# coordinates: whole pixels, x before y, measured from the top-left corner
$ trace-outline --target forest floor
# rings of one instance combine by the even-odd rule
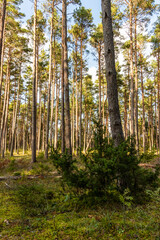
[[[31,165],[31,156],[27,154],[24,156],[20,155],[10,158],[9,157],[0,161],[0,176],[7,178],[0,182],[0,239],[5,240],[14,240],[18,239],[31,240],[48,240],[56,239],[61,240],[91,239],[120,240],[137,239],[160,240],[160,216],[159,212],[160,206],[160,197],[159,195],[160,189],[155,192],[150,192],[151,196],[151,200],[142,204],[122,204],[110,201],[102,204],[95,204],[92,202],[88,205],[84,199],[78,199],[75,193],[71,192],[65,185],[61,184],[61,178],[57,175],[51,160],[45,161],[43,158],[43,154],[39,154],[37,163]],[[20,177],[14,180],[9,176]],[[153,164],[154,160],[152,163],[147,162],[147,164]],[[35,176],[33,178],[27,176]]]

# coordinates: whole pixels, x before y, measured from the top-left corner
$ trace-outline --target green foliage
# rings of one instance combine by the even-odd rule
[[[126,141],[121,143],[118,147],[114,147],[113,143],[108,144],[108,140],[103,138],[103,130],[101,125],[97,123],[94,140],[94,149],[92,149],[85,155],[81,155],[81,163],[80,168],[78,162],[69,155],[65,154],[61,154],[56,151],[52,149],[50,158],[51,157],[55,166],[61,174],[65,182],[70,186],[76,188],[80,192],[91,194],[95,196],[106,196],[114,192],[121,194],[125,194],[126,190],[129,191],[131,196],[137,197],[142,196],[147,188],[155,187],[158,177],[158,170],[154,173],[151,171],[143,169],[139,166],[139,160],[136,153],[133,139],[129,139]]]

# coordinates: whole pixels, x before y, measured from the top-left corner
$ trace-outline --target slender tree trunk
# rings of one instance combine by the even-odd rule
[[[158,122],[159,136],[159,146],[158,144],[159,148],[159,156],[160,154],[160,47],[158,42],[158,73],[157,77],[158,87]]]
[[[56,61],[55,57],[56,59],[55,46],[55,33],[54,35],[54,42],[53,57],[53,74],[52,87],[52,91],[51,106],[51,119],[50,123],[51,121],[50,127],[51,125],[50,130],[50,144],[52,147],[53,135],[53,122],[54,108],[55,92],[55,81],[56,65]]]
[[[15,135],[16,128],[17,118],[18,109],[19,101],[20,85],[21,77],[21,62],[20,65],[20,75],[18,80],[18,84],[17,97],[15,112],[13,115],[13,119],[12,134],[11,149],[10,156],[13,156],[14,145]]]
[[[5,44],[5,32],[4,30],[3,38],[2,47],[1,56],[0,71],[0,110],[1,108],[1,103],[2,105],[1,98],[2,87],[3,75],[3,68],[4,58]],[[5,24],[6,26],[6,21]]]
[[[143,118],[142,123],[143,126],[142,127],[143,131],[142,129],[143,135],[143,150],[145,153],[146,148],[145,150],[146,146],[145,135],[146,131],[145,126],[145,110],[144,95],[144,91],[143,80],[143,76],[142,61],[142,56],[140,52],[141,71],[141,85],[142,99],[142,120]]]
[[[76,56],[75,63],[75,74],[76,88],[76,156],[78,153],[78,145],[79,147],[78,135],[79,131],[78,126],[78,118],[79,120],[78,111],[78,80],[77,73],[78,75],[77,70],[77,41],[76,39],[75,46],[75,52]]]
[[[82,147],[82,86],[83,70],[83,46],[82,35],[81,38],[81,61],[80,65],[81,63],[80,72],[80,114],[79,112],[80,116],[79,131],[79,143],[80,153],[81,155]]]
[[[25,125],[25,114],[23,117],[23,156],[25,154],[26,146],[26,133],[25,130],[26,132]]]
[[[100,123],[102,123],[102,119],[101,106],[101,46],[99,43],[98,50],[98,59],[99,73],[98,77],[99,79],[99,119]]]
[[[58,78],[55,79],[57,79],[56,94],[56,102],[55,117],[55,133],[54,144],[54,148],[57,149],[58,145],[57,147],[58,139],[58,115],[59,101],[59,96],[60,88],[59,84],[60,86]]]
[[[38,153],[40,150],[41,140],[41,136],[42,122],[42,103],[41,98],[42,92],[41,87],[40,85],[39,92],[39,119],[38,124],[39,122],[38,131]]]
[[[105,136],[104,130],[105,128],[105,91],[104,80],[103,83],[103,110],[102,108],[103,116],[103,122],[102,120],[103,128],[103,139]]]
[[[9,49],[8,59],[7,66],[7,70],[6,85],[7,85],[6,92],[6,100],[4,104],[6,105],[5,107],[4,118],[4,122],[1,134],[1,140],[0,138],[1,142],[0,140],[1,146],[1,154],[2,158],[4,158],[5,146],[6,133],[7,129],[8,112],[9,106],[10,90],[10,63],[11,59],[10,58],[11,54],[11,50]]]
[[[113,36],[112,22],[111,11],[111,4],[110,0],[102,0],[102,20],[103,24],[104,40],[105,52],[106,72],[107,85],[108,103],[109,111],[112,137],[114,141],[115,146],[118,146],[124,139],[121,121],[119,108],[118,97],[117,82],[116,78],[115,59],[114,47]]]
[[[1,67],[2,56],[2,52],[4,51],[2,51],[4,32],[5,28],[5,24],[6,10],[7,0],[3,0],[2,5],[2,10],[1,14],[2,13],[0,21],[0,65]]]
[[[135,54],[134,52],[135,58],[135,129],[136,145],[136,149],[138,153],[139,151],[139,142],[138,127],[138,76],[137,61],[137,13],[135,13]]]
[[[10,63],[11,59],[9,58],[11,58],[10,54],[11,56],[11,52],[10,48],[8,53],[7,68],[7,72],[6,77],[5,88],[4,99],[3,108],[1,120],[0,135],[0,153],[2,149],[3,146],[4,148],[3,141],[3,133],[5,128],[5,124],[6,114],[8,114],[7,103],[7,101],[9,93],[8,94],[9,88],[8,90],[9,86],[8,86],[10,82]]]
[[[74,155],[74,150],[75,136],[75,130],[74,126],[76,125],[74,125],[75,119],[75,105],[74,107],[75,103],[74,101],[75,97],[74,94],[75,96],[74,82],[75,84],[75,75],[73,72],[73,88],[72,92],[73,90],[72,103],[72,152]]]
[[[125,80],[125,84],[124,97],[124,136],[126,140],[128,136],[127,131],[127,80]]]
[[[134,120],[134,79],[133,62],[133,21],[132,23],[133,19],[133,4],[132,0],[130,0],[129,3],[130,19],[130,66],[131,82],[131,136],[134,136],[135,135]]]
[[[63,154],[65,151],[65,117],[64,110],[65,112],[64,107],[64,51],[65,39],[65,35],[64,37],[65,33],[65,0],[63,0],[62,3],[62,49],[61,70],[61,150]]]
[[[50,44],[50,54],[49,71],[49,78],[48,91],[48,95],[47,112],[47,119],[46,134],[45,151],[45,158],[48,159],[48,146],[49,130],[49,126],[50,112],[50,108],[51,94],[51,90],[52,74],[52,66],[53,50],[53,45],[52,47],[53,41],[53,27],[54,11],[54,0],[53,0],[52,5],[52,12],[51,27]]]
[[[64,15],[63,24],[64,36],[63,34],[64,40],[63,38],[64,48],[64,81],[65,99],[65,145],[66,149],[70,155],[72,154],[71,139],[71,131],[70,114],[70,108],[69,93],[69,89],[68,72],[68,57],[67,40],[67,2],[68,1],[64,0],[62,2],[62,11]]]
[[[36,125],[37,111],[37,107],[36,98],[37,100],[36,91],[36,34],[37,16],[37,0],[34,0],[34,41],[33,58],[34,56],[33,65],[33,75],[32,92],[32,124],[32,162],[36,162]]]
[[[45,133],[46,119],[46,100],[44,95],[44,103],[43,116],[43,130],[42,143],[42,151],[44,151],[45,147]]]

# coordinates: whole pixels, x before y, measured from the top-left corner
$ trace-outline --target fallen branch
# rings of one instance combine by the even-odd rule
[[[62,177],[56,172],[54,172],[50,175],[32,175],[18,176],[0,176],[0,181],[11,180],[18,180],[23,178],[26,179],[36,179],[40,178],[41,179],[51,177],[55,177],[57,178]]]

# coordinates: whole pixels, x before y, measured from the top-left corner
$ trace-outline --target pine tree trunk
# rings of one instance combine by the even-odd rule
[[[75,63],[75,74],[76,88],[76,156],[78,153],[78,145],[79,147],[78,135],[79,131],[78,126],[78,118],[79,120],[78,111],[78,84],[77,69],[77,41],[76,39],[75,46],[75,52],[76,56]]]
[[[39,92],[39,119],[38,124],[39,122],[38,131],[38,153],[40,150],[41,140],[41,136],[42,122],[42,103],[41,98],[42,92],[41,87],[40,85]]]
[[[75,118],[75,106],[74,108],[75,102],[74,104],[75,95],[74,97],[75,93],[74,85],[75,79],[75,75],[73,72],[73,85],[72,90],[73,88],[72,92],[73,90],[72,101],[72,152],[74,155],[74,150],[75,136],[74,138],[75,134],[74,135],[75,132],[74,126]]]
[[[65,33],[65,0],[63,0],[62,3],[62,48],[61,65],[61,150],[63,154],[65,151],[65,117],[64,110],[65,112],[64,105],[64,93],[65,95],[64,90],[64,51],[65,39],[65,35],[64,37]]]
[[[4,147],[3,140],[4,135],[3,135],[5,127],[5,122],[6,116],[8,113],[7,105],[7,101],[9,94],[8,90],[9,91],[10,75],[10,63],[11,59],[9,58],[11,58],[10,53],[11,55],[10,48],[8,52],[7,68],[6,80],[5,85],[4,99],[3,108],[1,120],[0,135],[0,152],[2,152],[2,147]],[[4,155],[4,152],[3,153]]]
[[[125,80],[125,84],[124,97],[124,136],[126,140],[128,136],[127,129],[127,80]]]
[[[51,27],[50,44],[50,53],[49,70],[49,77],[48,90],[48,94],[47,111],[47,119],[46,134],[45,151],[45,158],[48,159],[48,147],[49,131],[49,124],[50,114],[50,110],[51,94],[51,90],[52,74],[52,66],[53,50],[53,46],[52,48],[53,40],[53,26],[54,10],[54,0],[53,0],[52,5],[52,12]]]
[[[1,57],[0,72],[0,111],[1,109],[2,102],[1,99],[2,86],[3,78],[3,68],[4,58],[5,44],[5,32],[4,30],[3,39],[2,46]],[[0,116],[1,118],[1,114]]]
[[[80,116],[79,131],[79,143],[80,153],[81,155],[82,147],[82,86],[83,70],[83,46],[82,35],[81,38],[81,61],[80,65],[81,63],[80,68],[80,110],[79,114]]]
[[[56,39],[55,32],[53,37],[54,39],[53,57],[53,64],[52,79],[52,90],[51,105],[51,112],[50,127],[50,144],[52,147],[53,133],[53,120],[54,108],[55,88],[55,80],[56,64],[56,54],[55,49],[56,51],[55,47],[56,49]]]
[[[136,149],[138,153],[139,151],[139,142],[138,127],[138,76],[137,61],[137,13],[135,13],[135,54],[134,52],[135,58],[135,129],[136,145]]]
[[[46,101],[45,97],[46,97],[44,93],[44,103],[43,116],[43,130],[42,143],[42,151],[46,150],[45,149],[45,133],[46,119]]]
[[[26,131],[25,126],[25,114],[23,117],[23,156],[25,154],[26,146],[26,138],[25,129]]]
[[[2,56],[2,52],[4,51],[2,51],[4,32],[5,28],[5,24],[6,10],[7,0],[3,0],[2,5],[2,10],[1,14],[2,13],[0,21],[0,65],[1,67]]]
[[[57,147],[58,139],[58,114],[59,102],[59,98],[60,86],[58,85],[60,85],[58,81],[58,78],[55,79],[57,79],[56,94],[56,102],[55,117],[55,133],[54,144],[54,148],[57,149],[58,145]]]
[[[15,112],[14,114],[13,112],[13,121],[12,130],[12,134],[11,149],[10,156],[13,156],[14,145],[15,133],[16,129],[17,117],[18,110],[19,98],[20,89],[21,73],[21,62],[20,65],[20,75],[18,80],[18,84],[17,97]]]
[[[158,42],[158,59],[157,63],[158,67],[158,73],[157,77],[158,87],[158,122],[159,136],[159,142],[158,140],[159,144],[158,146],[159,148],[159,156],[160,154],[160,47]]]
[[[67,1],[65,0],[63,0],[62,3],[63,12],[64,16],[63,22],[64,26],[63,24],[64,36],[63,34],[64,40],[64,76],[64,81],[65,99],[65,147],[68,152],[71,156],[72,152],[71,143],[71,131],[70,114],[70,108],[69,93],[69,89],[68,72],[68,57],[67,40]]]
[[[101,108],[101,46],[99,43],[98,50],[98,61],[99,71],[98,69],[99,73],[98,77],[99,79],[99,119],[100,123],[102,123],[102,119]]]
[[[146,136],[145,132],[146,134],[145,123],[145,110],[144,95],[144,91],[143,80],[143,76],[142,61],[142,57],[140,52],[141,71],[141,85],[142,99],[142,127],[143,131],[142,129],[143,135],[143,152],[145,152],[146,148],[146,141],[145,137],[146,139],[145,134]]]
[[[1,154],[2,158],[4,158],[5,146],[6,133],[7,129],[8,113],[9,106],[10,90],[10,64],[11,58],[10,60],[11,53],[9,48],[8,59],[7,66],[7,70],[6,85],[7,85],[6,92],[6,102],[4,104],[6,105],[4,115],[4,124],[2,130],[2,135],[0,143],[1,143]]]
[[[37,111],[37,107],[36,98],[37,100],[36,91],[36,34],[37,16],[37,0],[34,0],[34,47],[33,58],[34,56],[33,65],[33,75],[32,92],[32,98],[33,96],[32,103],[32,162],[36,162],[36,125]]]
[[[134,136],[135,135],[134,120],[134,79],[133,62],[133,4],[132,0],[130,0],[129,3],[130,20],[130,66],[131,82],[131,136]]]
[[[102,0],[102,20],[103,24],[104,40],[105,52],[106,72],[107,85],[108,105],[109,111],[110,121],[112,136],[115,146],[118,146],[124,139],[121,121],[119,108],[118,97],[117,82],[116,78],[115,61],[114,45],[113,38],[112,22],[111,11],[111,4],[110,0]]]

